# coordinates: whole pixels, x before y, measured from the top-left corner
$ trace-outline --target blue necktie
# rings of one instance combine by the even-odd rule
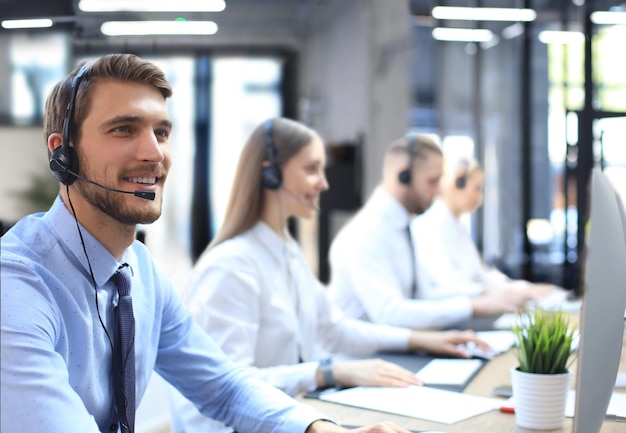
[[[132,304],[130,293],[131,286],[128,264],[123,264],[114,275],[113,279],[117,287],[119,298],[118,305],[114,311],[116,329],[113,356],[113,371],[114,377],[115,399],[122,433],[133,433],[135,418],[135,357],[134,346],[135,328]]]

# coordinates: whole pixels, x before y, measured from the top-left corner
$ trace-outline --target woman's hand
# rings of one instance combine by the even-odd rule
[[[337,383],[344,387],[359,386],[374,386],[405,387],[411,385],[421,385],[422,383],[414,373],[396,364],[379,359],[368,359],[366,360],[335,361],[333,368],[333,375]]]
[[[463,346],[474,344],[485,353],[490,353],[491,349],[488,344],[478,338],[476,334],[472,331],[413,331],[410,338],[409,347],[410,350],[425,350],[431,353],[462,358],[470,358],[471,354]]]

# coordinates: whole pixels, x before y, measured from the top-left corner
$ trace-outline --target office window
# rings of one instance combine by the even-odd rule
[[[4,123],[19,125],[39,123],[42,121],[46,97],[54,84],[64,77],[66,72],[67,60],[67,36],[58,32],[44,35],[31,35],[23,34],[10,36],[8,46],[8,73],[10,78],[2,85],[8,87],[2,93],[10,96],[0,103],[0,116]]]
[[[599,108],[605,111],[611,111],[626,112],[626,67],[620,54],[624,49],[623,45],[626,40],[626,26],[613,26],[600,30],[595,39],[595,45],[594,52],[597,62],[597,67],[594,68],[594,82],[599,84],[598,89],[597,102]]]
[[[214,234],[216,233],[222,222],[240,152],[252,130],[267,118],[279,116],[282,112],[280,88],[281,76],[281,60],[277,58],[265,57],[248,58],[244,57],[216,57],[213,59],[212,122],[211,168],[210,166],[211,178],[212,217]]]
[[[551,163],[554,192],[553,207],[550,218],[554,235],[551,245],[551,256],[555,262],[563,261],[576,262],[577,207],[575,182],[570,178],[566,187],[563,168],[567,157],[574,166],[577,162],[576,153],[567,147],[578,145],[578,114],[585,103],[584,84],[584,43],[565,45],[550,45],[548,49],[549,73],[549,111],[548,152]],[[620,62],[621,58],[618,54],[623,50],[623,42],[626,38],[626,27],[622,26],[599,27],[592,41],[592,76],[594,87],[592,106],[599,113],[594,123],[594,164],[603,167],[616,186],[624,183],[626,171],[626,152],[617,138],[626,135],[626,67]]]

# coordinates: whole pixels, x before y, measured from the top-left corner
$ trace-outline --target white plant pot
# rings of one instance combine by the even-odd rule
[[[565,406],[572,375],[571,371],[561,374],[538,374],[522,372],[515,368],[511,368],[511,374],[516,423],[519,427],[537,430],[550,430],[562,428],[564,420]]]

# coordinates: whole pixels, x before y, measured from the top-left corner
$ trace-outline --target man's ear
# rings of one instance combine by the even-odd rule
[[[50,134],[48,138],[47,143],[48,148],[51,153],[63,144],[62,141],[62,134],[57,132]]]

